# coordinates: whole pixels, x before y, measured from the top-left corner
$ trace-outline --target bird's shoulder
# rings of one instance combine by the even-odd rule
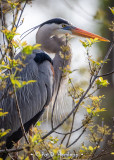
[[[39,64],[40,64],[45,61],[47,60],[48,61],[53,65],[53,61],[49,55],[43,51],[42,50],[38,51],[40,50],[35,50],[34,49],[33,54],[35,54],[34,61]]]
[[[49,61],[53,66],[53,61],[49,55],[42,50],[34,50],[33,49],[32,54],[28,55],[26,55],[26,57],[23,62],[26,62],[24,63],[28,62],[29,63],[31,61],[35,61],[35,63],[40,64],[44,62],[45,61]],[[15,57],[15,59],[21,59],[22,61],[23,53],[22,52],[18,53]]]
[[[21,73],[21,75],[26,73],[32,75],[33,75],[34,72],[36,78],[42,74],[46,75],[47,77],[51,76],[50,77],[52,76],[54,79],[54,72],[53,61],[49,55],[45,52],[42,50],[34,50],[33,49],[32,54],[28,55],[26,55],[26,57],[23,61],[22,59],[23,55],[23,54],[21,51],[20,53],[16,55],[15,59],[21,59],[23,62],[25,64],[25,68],[24,66],[23,69]]]

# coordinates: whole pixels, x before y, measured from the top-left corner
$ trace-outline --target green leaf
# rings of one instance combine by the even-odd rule
[[[41,122],[43,121],[38,121],[36,124],[36,126],[41,126]]]
[[[13,40],[14,36],[17,35],[21,35],[18,33],[16,33],[16,28],[14,27],[11,31],[6,28],[3,30],[1,30],[5,35],[9,41]]]
[[[25,159],[25,160],[29,160],[29,159],[28,155]]]
[[[17,88],[21,88],[25,85],[28,85],[29,83],[33,83],[37,81],[35,80],[23,81],[19,80],[18,81],[19,77],[15,77],[15,74],[11,74],[13,75],[10,75],[10,79],[12,84],[16,86]]]
[[[100,76],[98,80],[96,80],[96,84],[99,86],[107,87],[109,84],[107,80],[103,80],[102,76],[101,78]]]
[[[87,150],[87,147],[83,145],[82,148],[85,150]]]
[[[87,108],[87,112],[90,114],[92,111],[90,108]]]
[[[98,38],[92,39],[91,37],[89,40],[87,37],[85,41],[80,40],[80,41],[85,48],[90,47],[94,44],[94,43],[99,42]]]
[[[93,147],[91,146],[89,146],[89,150],[92,151],[93,151]]]
[[[33,48],[32,46],[28,45],[29,46],[25,46],[22,51],[23,53],[28,54],[26,55],[32,54]]]
[[[2,112],[2,109],[0,107],[0,116],[7,116],[5,115],[9,113],[7,112]]]
[[[1,138],[10,132],[10,129],[4,131],[0,130],[0,138]]]
[[[111,8],[111,7],[108,8],[111,10],[112,14],[114,14],[114,7]]]
[[[22,52],[28,55],[33,53],[31,52],[36,49],[40,49],[41,44],[40,46],[40,44],[37,44],[33,46],[29,45],[23,47]]]

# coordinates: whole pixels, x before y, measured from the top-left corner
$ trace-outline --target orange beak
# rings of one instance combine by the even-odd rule
[[[100,36],[89,32],[75,27],[74,26],[71,30],[72,34],[75,35],[83,37],[95,39],[96,38],[100,41],[111,42],[109,40]]]

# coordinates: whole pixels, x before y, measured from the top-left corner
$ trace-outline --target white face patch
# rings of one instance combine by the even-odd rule
[[[50,24],[46,24],[40,28],[40,32],[48,31],[46,32],[50,34],[48,35],[52,35],[49,37],[51,38],[55,35],[59,37],[60,37],[60,38],[65,36],[65,34],[68,34],[71,38],[72,36],[72,32],[69,30],[64,30],[62,26],[62,24],[57,24],[54,23]]]

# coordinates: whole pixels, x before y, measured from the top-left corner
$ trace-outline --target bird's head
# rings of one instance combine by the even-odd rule
[[[107,40],[107,39],[95,34],[89,32],[76,27],[67,21],[63,19],[59,18],[55,18],[50,20],[49,20],[45,22],[40,25],[40,28],[45,29],[46,27],[48,31],[50,31],[52,36],[55,35],[60,37],[66,35],[68,35],[72,37],[79,36],[87,38],[93,38],[91,39],[98,38],[98,40],[103,41],[109,42],[109,40]]]

